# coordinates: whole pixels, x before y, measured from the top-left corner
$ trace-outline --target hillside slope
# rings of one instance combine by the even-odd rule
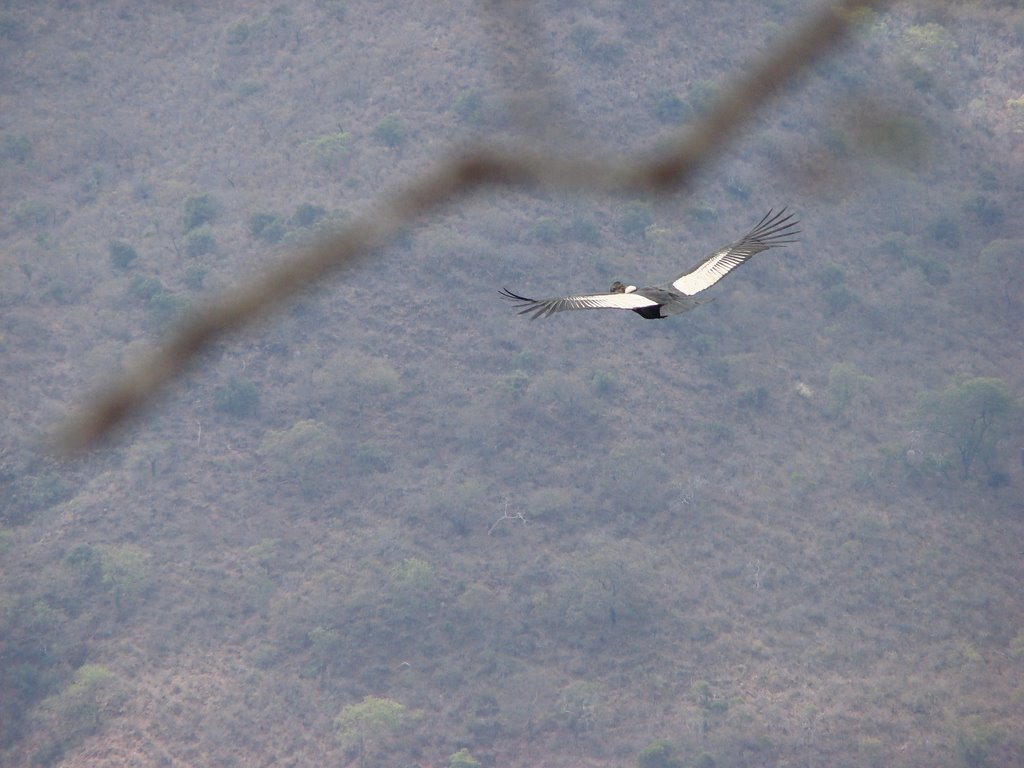
[[[72,463],[45,456],[41,437],[85,394],[157,341],[171,323],[355,213],[472,136],[554,141],[603,153],[641,152],[697,117],[722,86],[809,12],[805,2],[672,4],[640,10],[614,3],[538,2],[531,25],[473,3],[437,3],[416,18],[403,3],[321,0],[292,3],[8,2],[0,13],[0,405],[5,425],[0,454],[0,762],[4,765],[460,765],[509,766],[1020,765],[1024,751],[1024,573],[1023,284],[1024,110],[1020,103],[1024,14],[1010,5],[897,5],[780,98],[686,193],[660,201],[501,192],[471,201],[416,228],[367,266],[337,277],[249,332],[221,343],[164,398],[107,447]],[[536,297],[666,280],[785,204],[802,219],[801,244],[760,254],[713,289],[714,303],[656,324],[624,312],[568,313],[529,323],[498,298],[500,286]]]

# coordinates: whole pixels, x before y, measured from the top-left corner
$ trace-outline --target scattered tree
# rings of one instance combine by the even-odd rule
[[[109,246],[109,251],[111,264],[115,269],[126,270],[137,257],[137,252],[131,245],[123,241],[112,241]]]
[[[345,706],[334,720],[337,740],[345,749],[357,749],[361,765],[366,765],[367,753],[377,753],[408,721],[410,716],[405,706],[391,699],[367,695],[360,703]]]
[[[215,198],[208,194],[204,194],[187,198],[184,205],[184,227],[187,232],[214,221],[219,211],[219,206]]]
[[[252,416],[258,412],[260,400],[259,391],[254,383],[246,379],[231,377],[226,384],[216,389],[214,406],[217,411],[238,417]]]
[[[280,217],[275,214],[262,212],[251,214],[248,225],[249,231],[253,237],[268,243],[278,243],[283,239],[286,233],[286,228]]]
[[[144,594],[150,585],[148,565],[148,553],[135,545],[106,546],[102,551],[101,571],[103,583],[107,585],[119,614],[123,615],[132,608]]]
[[[268,462],[272,476],[279,480],[294,480],[304,495],[311,497],[323,492],[329,483],[332,476],[331,468],[337,466],[340,443],[323,424],[314,420],[300,420],[288,429],[280,431],[269,431],[261,443],[261,451]]]
[[[918,408],[919,418],[929,432],[951,444],[955,452],[963,479],[969,478],[974,463],[980,459],[990,473],[994,471],[997,446],[1017,412],[1017,404],[1006,383],[999,378],[970,377],[958,379],[941,391],[927,394],[921,398]]]
[[[867,393],[873,384],[873,378],[862,373],[856,366],[846,363],[836,363],[830,368],[827,390],[828,402],[825,409],[827,415],[831,418],[837,418],[843,414],[858,394]]]
[[[675,756],[673,747],[667,740],[656,740],[649,745],[640,752],[637,759],[637,768],[682,768],[683,764],[680,758]]]
[[[480,768],[481,765],[479,761],[473,758],[468,749],[464,748],[449,756],[449,768]]]
[[[391,115],[380,121],[374,130],[372,135],[378,141],[391,148],[397,148],[403,145],[407,138],[407,134],[404,124],[397,116]]]
[[[344,131],[319,137],[305,143],[319,167],[327,171],[334,171],[338,169],[351,152],[351,144],[350,135]]]
[[[75,671],[72,681],[61,691],[43,702],[42,714],[53,718],[54,724],[49,730],[54,743],[60,747],[56,752],[63,752],[65,748],[98,731],[102,726],[107,714],[121,697],[123,693],[118,685],[116,675],[107,667],[96,664],[84,664]]]

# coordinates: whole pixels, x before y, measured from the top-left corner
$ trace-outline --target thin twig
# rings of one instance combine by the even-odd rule
[[[488,535],[490,536],[499,523],[505,520],[520,520],[525,525],[527,521],[522,512],[518,511],[514,515],[510,515],[508,509],[508,502],[506,502],[504,511],[502,517],[498,518],[491,526],[488,531]]]
[[[430,213],[434,213],[483,188],[502,186],[564,189],[584,192],[664,194],[677,189],[720,150],[764,103],[813,61],[839,41],[860,8],[886,6],[886,0],[847,0],[818,12],[804,27],[770,53],[765,60],[720,97],[703,120],[691,130],[683,133],[660,154],[631,161],[606,161],[553,155],[530,150],[482,147],[456,155],[387,198],[370,213],[302,251],[293,258],[228,294],[179,330],[166,345],[119,380],[64,425],[58,436],[57,444],[66,453],[91,446],[133,415],[216,339],[248,323],[334,271],[359,265],[378,249]]]

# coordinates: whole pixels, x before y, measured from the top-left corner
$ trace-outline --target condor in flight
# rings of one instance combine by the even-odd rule
[[[757,253],[771,248],[780,247],[796,242],[798,220],[784,208],[775,214],[771,209],[750,232],[737,241],[712,253],[691,270],[660,286],[639,288],[616,281],[608,293],[588,294],[538,300],[527,298],[503,289],[500,293],[521,308],[519,314],[530,314],[531,318],[546,317],[558,311],[611,308],[631,310],[648,319],[659,319],[684,312],[710,300],[693,298],[699,293],[710,287]]]

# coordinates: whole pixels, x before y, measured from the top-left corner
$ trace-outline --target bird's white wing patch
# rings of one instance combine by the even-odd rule
[[[677,278],[672,284],[675,289],[686,295],[693,295],[710,287],[749,258],[753,253],[737,253],[731,248],[726,248],[714,253],[692,271]]]
[[[566,308],[577,309],[606,308],[614,308],[631,309],[656,305],[655,301],[635,293],[609,293],[601,294],[566,297],[559,300],[571,304]]]
[[[711,254],[692,270],[677,277],[670,285],[685,295],[694,295],[712,286],[737,267],[756,254],[767,249],[785,246],[794,242],[799,230],[794,228],[800,223],[784,208],[777,213],[771,210],[765,215],[755,228],[739,240]]]
[[[633,309],[656,306],[657,302],[635,293],[608,293],[562,297],[539,300],[530,299],[503,290],[502,295],[515,302],[521,309],[519,314],[528,314],[534,319],[547,316],[559,311],[609,308],[622,309]]]

